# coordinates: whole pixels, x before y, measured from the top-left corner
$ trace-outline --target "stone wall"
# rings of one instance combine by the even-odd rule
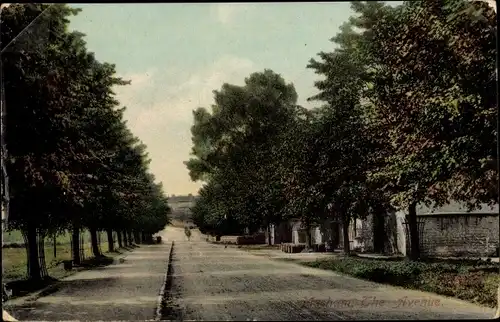
[[[422,247],[421,251],[423,255],[432,256],[448,256],[459,257],[463,256],[478,257],[492,256],[499,245],[499,218],[497,214],[440,214],[436,215],[420,215],[419,220],[424,220]]]
[[[220,242],[222,243],[233,244],[241,245],[262,244],[266,244],[266,237],[264,233],[258,233],[258,234],[243,236],[221,236],[220,238]]]

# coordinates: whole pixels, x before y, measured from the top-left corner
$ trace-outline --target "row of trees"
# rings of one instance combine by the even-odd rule
[[[305,109],[297,105],[297,94],[293,86],[270,70],[250,75],[243,86],[225,84],[220,91],[214,91],[215,102],[211,112],[202,107],[194,112],[192,157],[186,164],[193,180],[204,181],[200,200],[193,209],[195,222],[203,231],[220,234],[239,233],[246,227],[253,231],[290,218],[297,218],[309,225],[335,218],[343,222],[345,251],[349,253],[348,224],[354,218],[363,217],[370,213],[382,216],[392,209],[407,210],[410,230],[411,257],[419,258],[416,206],[421,203],[439,206],[453,200],[466,203],[472,208],[482,203],[493,204],[498,199],[496,159],[497,110],[496,91],[496,14],[486,3],[461,0],[425,0],[406,2],[396,7],[379,2],[352,2],[354,14],[331,40],[336,48],[331,52],[322,52],[306,66],[323,78],[315,83],[319,93],[308,100],[323,102],[315,109]]]
[[[63,4],[13,4],[2,10],[1,31],[2,64],[6,113],[5,117],[4,158],[6,170],[1,179],[10,184],[2,192],[2,204],[8,212],[9,229],[20,229],[25,236],[28,261],[28,278],[35,280],[43,279],[45,270],[43,240],[49,234],[68,230],[72,232],[72,259],[76,265],[80,264],[80,233],[84,228],[90,231],[94,256],[102,256],[98,246],[97,231],[107,231],[109,250],[113,251],[113,232],[116,232],[119,246],[151,240],[152,235],[165,227],[170,209],[161,186],[148,171],[149,162],[145,147],[129,130],[123,117],[125,108],[119,108],[119,103],[114,96],[113,87],[129,84],[115,75],[115,65],[100,62],[86,48],[83,34],[68,30],[69,18],[80,11]]]

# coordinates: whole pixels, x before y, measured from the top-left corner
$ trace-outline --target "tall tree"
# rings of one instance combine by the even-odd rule
[[[451,198],[467,202],[472,207],[482,202],[497,203],[496,173],[486,166],[496,155],[496,82],[495,69],[496,45],[496,26],[494,12],[484,3],[453,0],[443,2],[429,1],[407,2],[390,21],[379,20],[374,31],[372,41],[372,57],[384,62],[383,67],[376,70],[373,79],[373,89],[369,95],[378,112],[380,124],[386,129],[395,152],[387,159],[386,165],[379,173],[398,187],[399,191],[394,194],[394,202],[400,206],[409,206],[409,214],[412,256],[418,259],[418,236],[416,228],[416,205],[420,202],[443,204]]]
[[[245,86],[223,85],[221,90],[214,92],[215,103],[211,113],[202,108],[194,112],[195,123],[192,128],[193,140],[193,158],[186,163],[194,180],[209,180],[209,186],[214,192],[222,190],[229,195],[223,201],[217,201],[217,209],[222,221],[236,220],[254,229],[268,227],[271,223],[280,221],[283,197],[279,188],[280,182],[276,177],[269,177],[276,165],[273,158],[276,153],[277,138],[296,111],[297,94],[292,84],[287,84],[281,76],[269,70],[252,74],[245,80]],[[200,210],[200,214],[207,214]]]
[[[1,31],[2,35],[2,66],[4,70],[5,102],[7,107],[6,128],[7,135],[6,142],[10,157],[7,164],[7,171],[10,177],[11,201],[11,213],[10,220],[14,228],[22,229],[27,239],[28,267],[28,277],[35,281],[41,279],[44,264],[43,255],[39,256],[38,243],[49,227],[58,227],[67,220],[63,209],[71,194],[71,185],[68,176],[68,151],[64,149],[68,144],[68,131],[73,125],[65,106],[71,99],[72,87],[57,86],[67,78],[67,70],[74,71],[65,59],[79,49],[77,45],[71,46],[76,36],[67,32],[68,17],[79,12],[64,5],[37,5],[12,5],[2,11]]]
[[[381,187],[373,184],[369,179],[370,170],[379,163],[380,155],[384,155],[385,145],[372,136],[373,129],[371,119],[370,106],[365,99],[365,92],[371,81],[371,72],[380,65],[368,55],[372,47],[370,42],[373,25],[381,19],[393,13],[394,9],[378,2],[361,3],[353,2],[352,7],[356,15],[343,25],[340,32],[332,40],[338,47],[331,53],[319,52],[319,60],[311,59],[308,67],[325,78],[314,83],[320,92],[309,100],[321,100],[327,104],[318,110],[318,130],[314,144],[316,153],[310,153],[318,173],[313,187],[322,198],[322,211],[341,220],[343,228],[344,242],[344,251],[349,254],[349,223],[356,218],[363,218],[380,203],[385,206],[384,195],[377,192]]]
[[[99,62],[87,50],[81,33],[68,31],[68,17],[79,12],[64,5],[10,5],[2,11],[1,31],[2,65],[5,77],[5,97],[7,108],[7,136],[5,142],[10,152],[6,166],[9,177],[13,179],[10,186],[12,215],[9,219],[13,228],[22,229],[27,241],[28,277],[34,281],[40,281],[46,272],[44,268],[43,240],[47,231],[73,229],[74,260],[78,264],[80,260],[79,251],[80,229],[87,227],[91,230],[93,254],[99,257],[100,251],[97,242],[97,230],[108,230],[108,239],[112,245],[112,231],[143,231],[150,235],[162,229],[168,220],[169,208],[160,186],[154,183],[154,179],[148,172],[145,148],[129,131],[123,118],[123,111],[114,97],[113,86],[128,84],[115,75],[115,66]]]

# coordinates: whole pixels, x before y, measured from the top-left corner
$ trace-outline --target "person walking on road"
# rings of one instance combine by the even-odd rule
[[[190,241],[191,233],[191,231],[189,227],[187,226],[185,226],[185,234],[188,240],[189,241]]]

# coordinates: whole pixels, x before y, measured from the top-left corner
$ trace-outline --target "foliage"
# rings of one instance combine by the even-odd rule
[[[37,247],[38,235],[43,238],[47,231],[89,228],[92,232],[100,229],[123,231],[138,231],[151,235],[161,230],[168,222],[167,215],[170,210],[161,187],[148,172],[148,162],[144,146],[129,131],[123,118],[124,109],[119,109],[119,103],[114,96],[113,87],[130,83],[116,76],[115,65],[97,61],[93,54],[87,51],[83,33],[68,31],[69,17],[79,12],[63,4],[48,5],[42,4],[14,4],[2,10],[1,33],[2,63],[7,111],[6,124],[6,142],[9,152],[7,169],[10,180],[10,227],[23,230],[28,236],[29,277],[34,280],[39,279],[44,261],[39,259]]]
[[[242,86],[225,84],[220,91],[214,91],[215,104],[211,111],[201,108],[194,112],[193,139],[193,158],[186,163],[193,179],[207,182],[201,193],[207,195],[195,209],[197,222],[215,231],[231,220],[239,225],[235,232],[244,227],[254,230],[270,223],[299,218],[307,226],[337,218],[343,219],[345,230],[352,219],[396,209],[408,210],[413,258],[419,258],[416,210],[417,203],[442,205],[453,199],[467,202],[471,208],[482,202],[494,203],[497,199],[495,172],[489,165],[495,158],[496,139],[495,16],[486,4],[461,0],[434,1],[427,0],[392,6],[379,2],[352,1],[353,14],[331,41],[337,46],[332,52],[320,52],[317,59],[311,59],[307,66],[323,78],[314,83],[319,92],[309,100],[322,102],[323,106],[308,111],[296,106],[296,92],[270,71],[252,74]]]
[[[322,202],[323,213],[327,212],[329,217],[335,216],[342,220],[346,239],[343,243],[348,244],[347,228],[351,218],[364,218],[371,211],[382,208],[388,209],[389,205],[386,194],[380,191],[381,185],[369,180],[369,172],[377,166],[381,155],[387,154],[385,145],[377,140],[377,136],[373,136],[374,128],[370,118],[370,106],[366,104],[364,92],[370,81],[369,75],[374,63],[366,58],[365,52],[370,50],[370,34],[373,23],[392,10],[377,2],[364,3],[354,2],[352,7],[359,17],[353,17],[343,25],[340,33],[330,40],[337,45],[337,49],[329,53],[319,52],[319,60],[311,59],[308,66],[324,78],[314,83],[320,92],[309,100],[321,100],[327,104],[316,111],[319,116],[317,132],[312,135],[314,139],[311,144],[314,150],[310,155],[316,159],[311,162],[318,173],[312,181],[315,191],[324,198]]]
[[[230,233],[242,233],[244,228],[249,228],[253,232],[274,222],[279,222],[283,216],[283,196],[279,174],[275,170],[282,159],[277,155],[281,135],[298,108],[296,105],[297,95],[292,84],[288,84],[277,74],[269,70],[259,73],[253,73],[246,79],[244,86],[224,84],[220,91],[214,91],[214,103],[211,114],[203,107],[194,112],[194,124],[192,128],[193,140],[192,159],[186,163],[193,180],[205,180],[207,184],[200,191],[201,199],[193,210],[193,219],[200,229]]]
[[[373,50],[370,56],[383,63],[373,74],[373,87],[368,96],[376,107],[382,126],[386,130],[394,151],[387,159],[387,166],[377,174],[384,176],[401,190],[394,195],[394,201],[401,206],[407,205],[413,201],[431,201],[438,204],[446,203],[450,198],[467,202],[473,206],[481,202],[494,203],[498,201],[495,172],[485,165],[496,156],[496,113],[495,42],[496,32],[495,13],[483,3],[455,0],[440,2],[431,0],[405,3],[389,23],[385,20],[378,21],[371,40]],[[479,11],[483,12],[483,19],[479,20],[475,18]]]

